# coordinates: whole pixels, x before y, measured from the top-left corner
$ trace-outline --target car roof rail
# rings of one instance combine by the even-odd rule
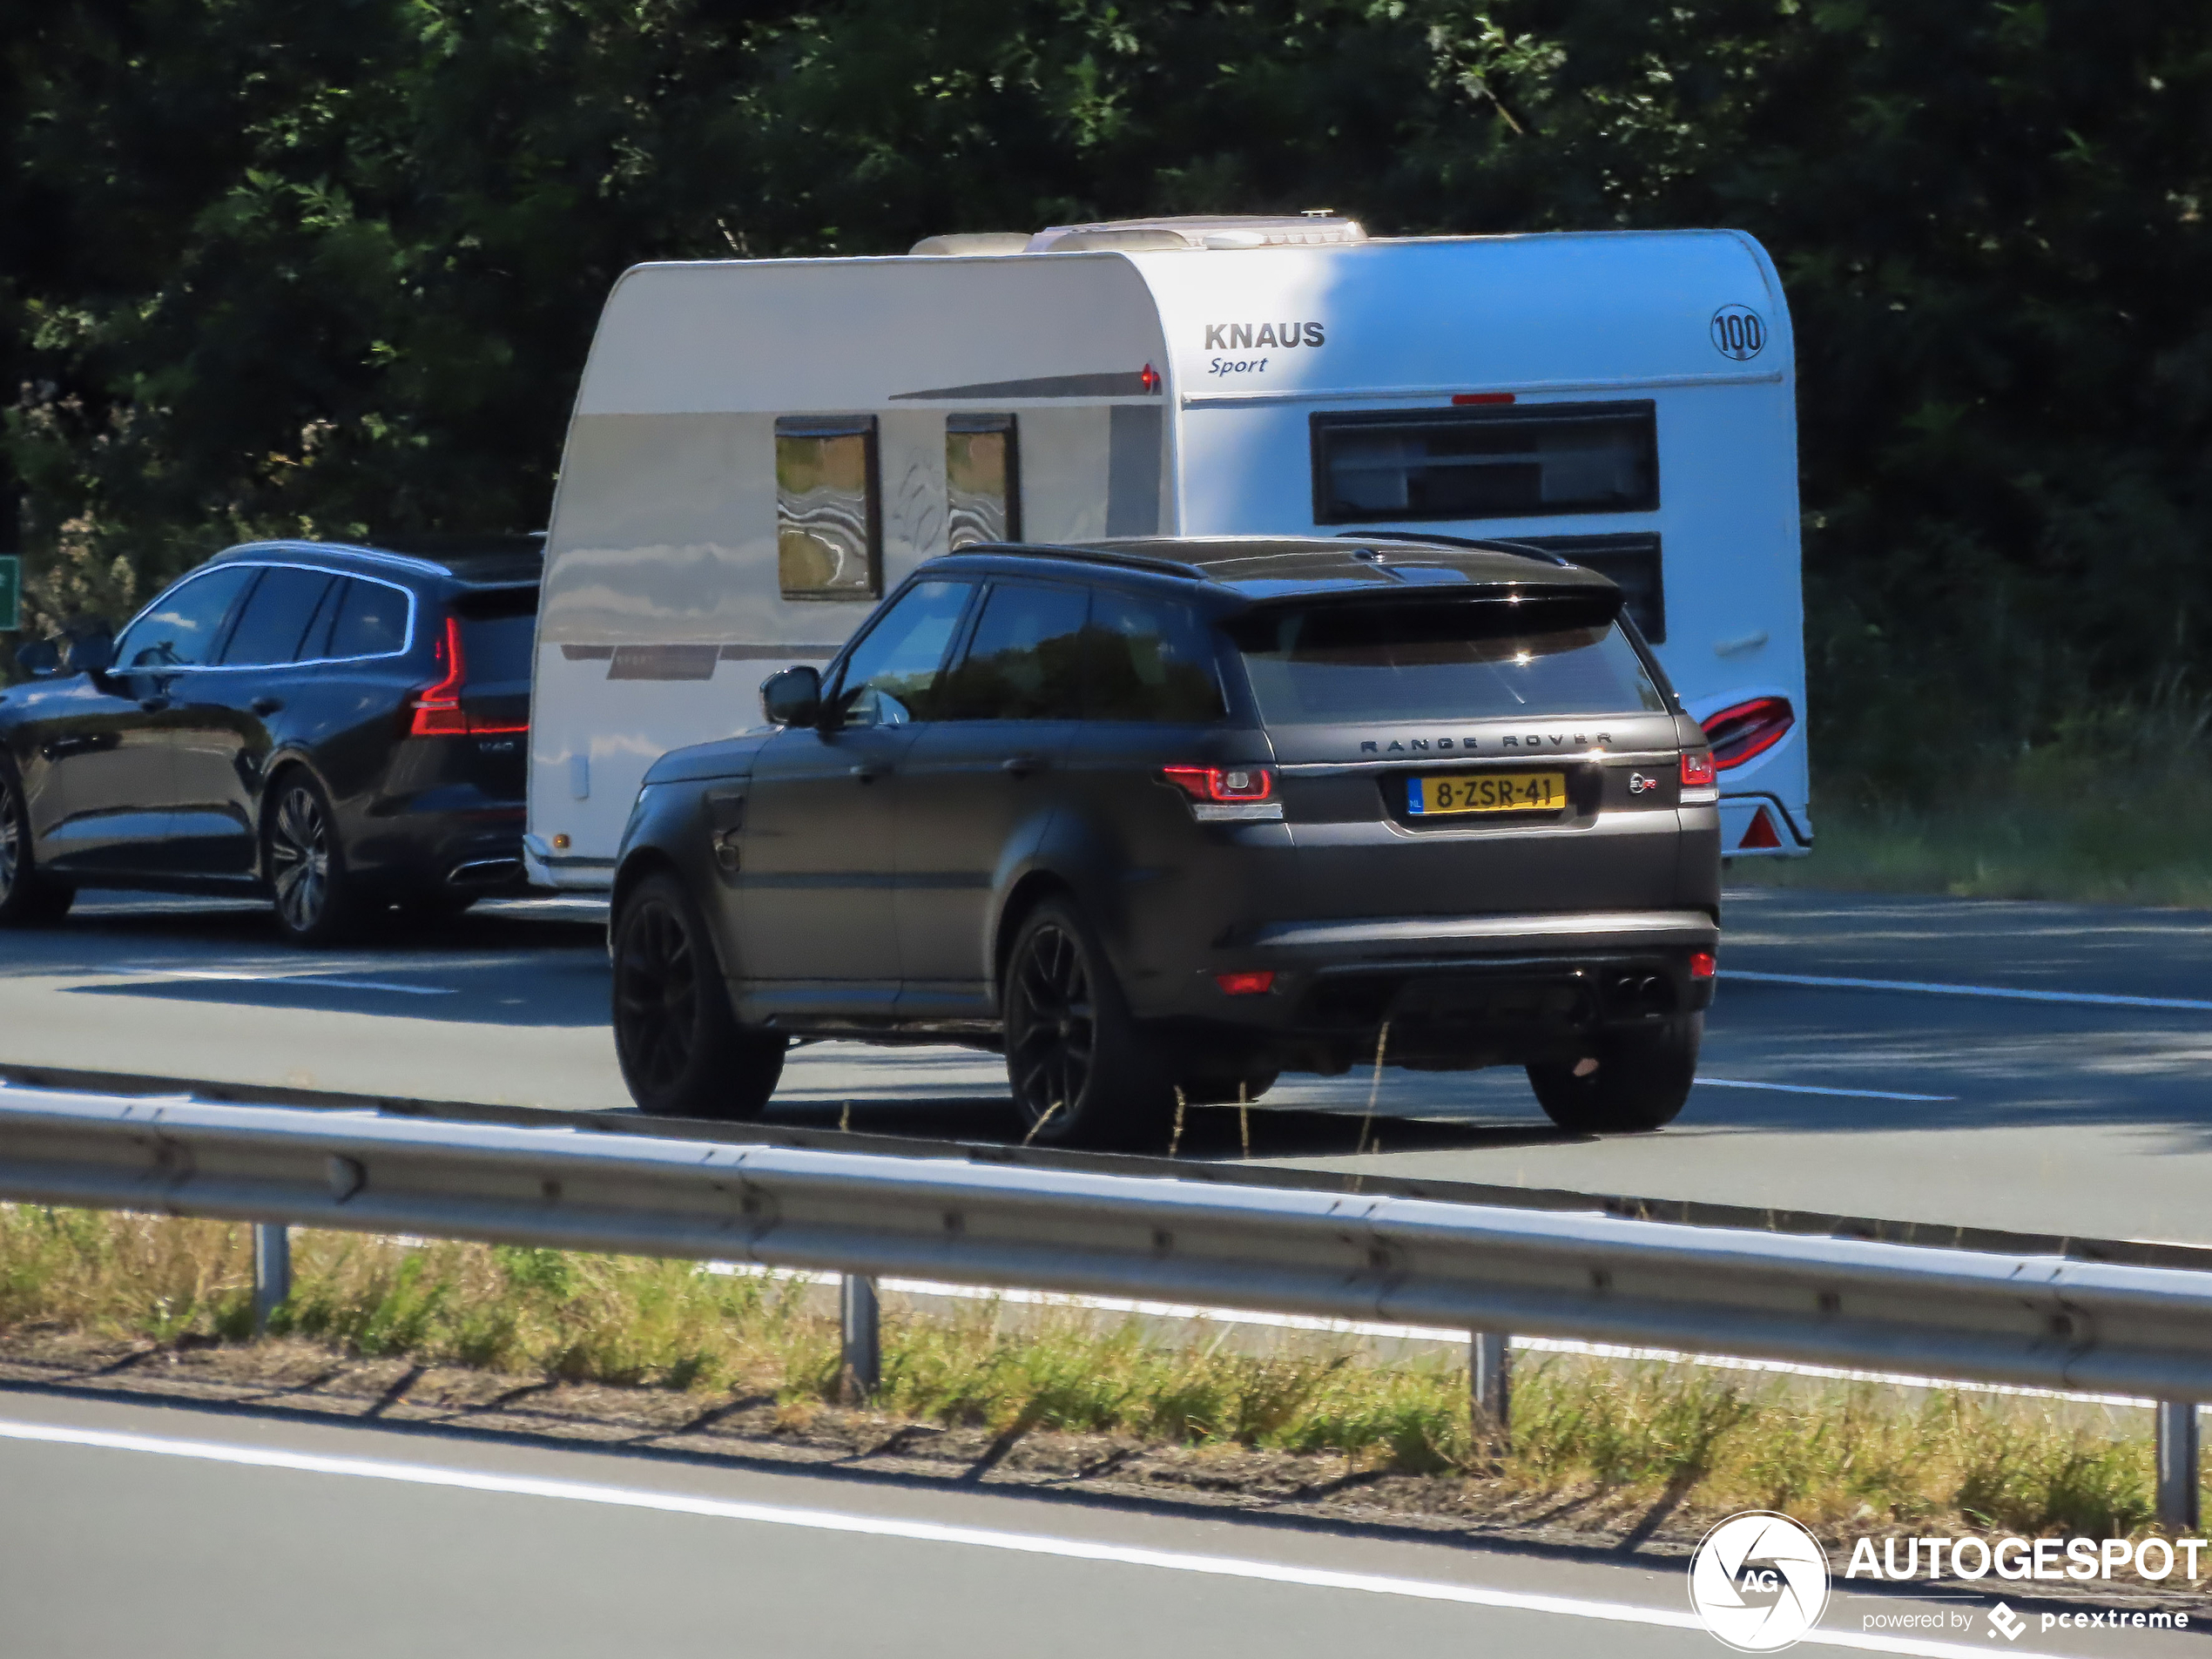
[[[1017,543],[968,544],[957,550],[963,554],[1019,555],[1062,558],[1163,574],[1186,579],[1206,581],[1213,579],[1204,568],[1186,562],[1123,550],[1071,544]]]
[[[1501,551],[1557,566],[1570,566],[1574,562],[1548,550],[1506,538],[1471,538],[1430,532],[1377,530],[1349,530],[1338,532],[1338,539],[1406,543],[1474,550]]]

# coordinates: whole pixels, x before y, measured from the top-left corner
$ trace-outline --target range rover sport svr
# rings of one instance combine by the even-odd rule
[[[988,546],[933,559],[885,601],[826,670],[789,668],[762,687],[768,728],[670,753],[648,772],[622,843],[613,900],[614,1028],[626,1082],[648,1112],[746,1118],[765,1109],[796,1038],[962,1043],[1002,1052],[1025,1130],[1041,1143],[1138,1145],[1157,1142],[1176,1104],[1255,1099],[1285,1070],[1523,1066],[1549,1116],[1577,1132],[1648,1131],[1674,1119],[1689,1090],[1718,948],[1719,832],[1710,752],[1605,577],[1511,544],[1166,538],[1069,546]]]

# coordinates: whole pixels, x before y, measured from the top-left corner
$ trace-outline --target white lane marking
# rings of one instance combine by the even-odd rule
[[[227,1464],[741,1521],[835,1533],[957,1545],[1025,1554],[1553,1615],[1703,1632],[1703,1622],[1692,1614],[1570,1597],[1536,1595],[1379,1575],[1307,1568],[1249,1559],[1125,1546],[1073,1538],[698,1497],[685,1494],[429,1466],[0,1420],[0,1439],[125,1451]],[[1817,1629],[1801,1639],[1808,1644],[1944,1659],[1985,1653],[1975,1647]]]
[[[2212,1012],[2212,1001],[2139,996],[2087,992],[2067,992],[1946,983],[1797,974],[1723,968],[1718,975],[1724,979],[1810,987],[1913,993],[2060,1004]]]
[[[142,978],[227,982],[276,982],[320,988],[366,990],[420,995],[453,995],[455,988],[413,985],[396,982],[324,976],[317,970],[212,970],[137,967],[120,967],[105,970]]]
[[[1923,1103],[1955,1101],[1958,1096],[1740,1080],[1731,1080],[1699,1076],[1694,1080],[1696,1086],[1742,1089],[1822,1096]]]

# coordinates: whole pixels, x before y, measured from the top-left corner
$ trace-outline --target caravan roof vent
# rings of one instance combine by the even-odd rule
[[[1117,249],[1126,251],[1177,249],[1244,249],[1274,246],[1343,245],[1366,242],[1367,233],[1357,221],[1337,215],[1304,214],[1297,216],[1197,216],[1123,220],[1049,227],[1028,240],[1028,252],[1068,252]]]
[[[988,232],[933,235],[921,239],[908,250],[911,255],[1003,255],[1025,252],[1030,239],[1027,233],[1016,232]]]

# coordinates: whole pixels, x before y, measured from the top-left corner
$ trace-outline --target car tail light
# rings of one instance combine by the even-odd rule
[[[1711,745],[1713,763],[1717,770],[1725,771],[1738,766],[1780,742],[1795,724],[1795,712],[1787,698],[1779,697],[1761,697],[1723,710],[1702,722]]]
[[[439,679],[411,694],[408,735],[416,737],[522,732],[528,731],[528,723],[496,723],[472,717],[462,709],[461,699],[466,689],[466,662],[458,618],[448,617],[436,650],[435,662],[444,671]]]
[[[1716,961],[1713,953],[1700,951],[1692,954],[1689,959],[1689,974],[1694,979],[1710,979],[1715,977],[1716,973]]]
[[[1711,787],[1715,782],[1716,774],[1714,759],[1710,752],[1692,751],[1683,752],[1680,758],[1680,778],[1682,786],[1686,789]]]
[[[1245,804],[1264,802],[1273,798],[1275,784],[1274,768],[1264,765],[1213,767],[1177,765],[1161,768],[1162,779],[1180,789],[1194,802],[1207,804]]]
[[[1274,972],[1271,970],[1215,974],[1217,985],[1224,994],[1233,996],[1239,995],[1264,995],[1271,991],[1275,976]]]

